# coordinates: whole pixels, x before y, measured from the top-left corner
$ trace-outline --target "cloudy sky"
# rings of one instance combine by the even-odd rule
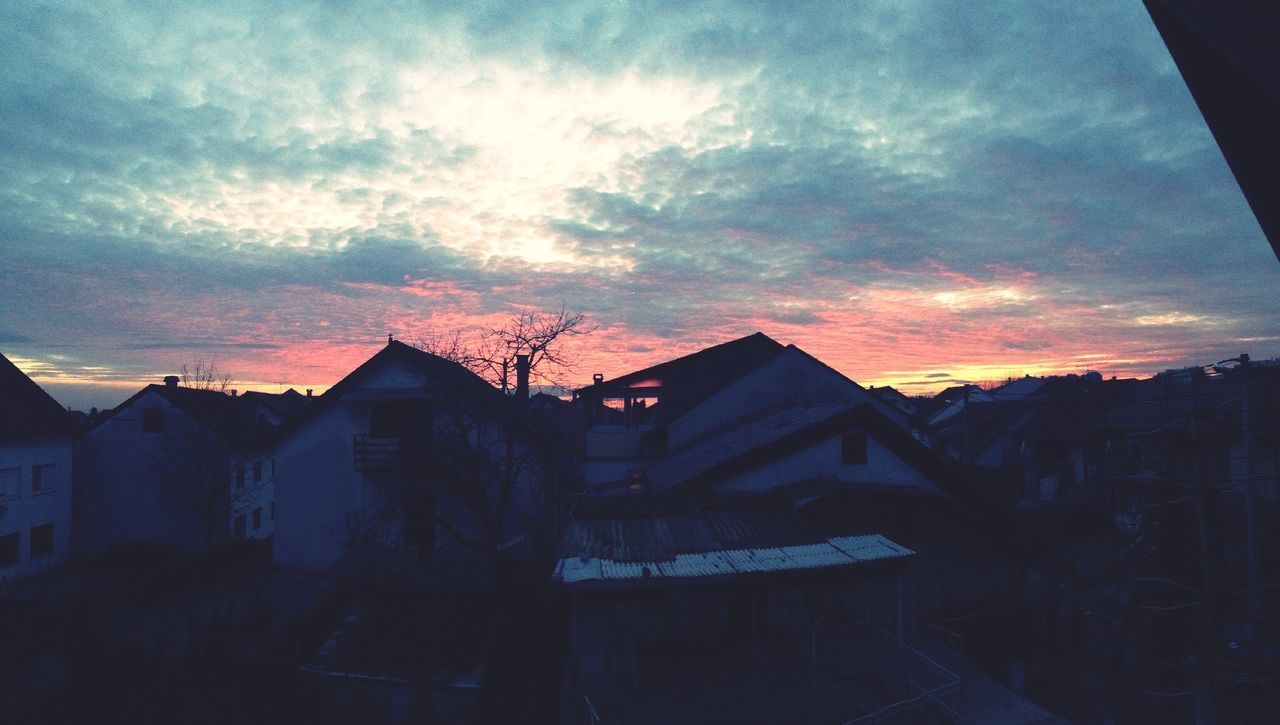
[[[328,387],[379,348],[389,331],[401,338],[497,323],[523,308],[580,310],[599,326],[581,345],[577,378],[618,374],[758,330],[804,348],[860,382],[924,390],[953,380],[1088,369],[1129,376],[1251,352],[1256,358],[1280,354],[1280,268],[1140,2],[624,3],[345,3],[281,11],[223,0],[214,4],[2,3],[0,21],[0,350],[68,404],[109,405],[195,359],[214,359],[244,387]]]

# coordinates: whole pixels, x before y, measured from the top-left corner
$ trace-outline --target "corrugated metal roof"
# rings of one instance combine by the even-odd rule
[[[774,508],[669,512],[654,514],[595,518],[575,518],[569,522],[560,550],[560,558],[579,557],[648,562],[666,560],[680,554],[820,542],[824,540],[800,515],[790,509]]]
[[[593,582],[604,583],[619,583],[641,581],[672,581],[786,571],[808,570],[855,565],[873,561],[912,556],[915,552],[892,541],[879,533],[859,536],[836,537],[819,543],[772,547],[747,548],[676,554],[671,559],[659,561],[619,561],[607,558],[578,556],[561,559],[553,578],[570,585]]]

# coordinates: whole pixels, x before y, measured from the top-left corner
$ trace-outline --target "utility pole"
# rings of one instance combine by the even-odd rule
[[[1246,527],[1248,579],[1248,597],[1250,624],[1256,628],[1261,624],[1262,610],[1259,587],[1257,559],[1257,533],[1255,516],[1256,484],[1253,461],[1253,431],[1250,400],[1250,385],[1251,379],[1250,360],[1248,355],[1242,354],[1238,359],[1240,363],[1239,372],[1242,391],[1241,407],[1242,411],[1242,447],[1245,460]]]
[[[1192,442],[1192,449],[1197,457],[1197,475],[1195,499],[1197,509],[1203,583],[1203,598],[1208,636],[1205,669],[1201,670],[1198,665],[1193,665],[1196,670],[1192,675],[1194,714],[1197,725],[1211,725],[1214,720],[1214,709],[1212,701],[1211,676],[1216,663],[1218,638],[1216,616],[1216,608],[1211,553],[1208,534],[1209,520],[1207,509],[1207,499],[1210,488],[1208,480],[1205,441],[1201,439],[1198,421],[1198,400],[1197,391],[1198,375],[1192,375],[1190,385],[1192,390],[1190,423]]]

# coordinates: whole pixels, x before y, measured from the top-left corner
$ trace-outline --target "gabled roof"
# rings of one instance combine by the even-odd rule
[[[786,347],[764,334],[758,332],[751,335],[704,349],[694,353],[582,388],[577,391],[580,396],[591,398],[604,397],[638,383],[653,380],[661,381],[667,420],[673,420],[739,378],[781,353]]]
[[[963,468],[927,448],[869,403],[852,406],[804,406],[775,413],[685,448],[656,463],[645,471],[648,489],[645,493],[598,497],[609,511],[632,500],[637,511],[668,501],[676,505],[688,494],[703,490],[720,480],[768,463],[850,429],[861,430],[921,474],[959,506],[990,525],[1029,554],[1039,546],[1032,533],[1024,530],[970,478]],[[903,493],[916,494],[924,490],[913,486],[897,486]],[[859,489],[873,489],[878,494],[886,493],[885,487],[859,485]],[[779,481],[780,489],[793,482]],[[582,499],[579,504],[587,504],[591,499]],[[606,505],[609,499],[615,499],[614,505]]]
[[[478,401],[487,401],[493,404],[501,404],[508,397],[460,364],[393,340],[320,396],[312,401],[301,414],[276,429],[274,439],[278,440],[288,435],[294,430],[326,411],[359,385],[360,380],[380,366],[399,361],[424,372],[429,378],[450,388],[450,392],[460,393]]]
[[[234,397],[219,391],[159,384],[152,384],[146,386],[112,410],[110,414],[99,419],[90,430],[96,428],[131,406],[136,401],[148,393],[155,394],[228,442],[239,445],[249,442],[254,432],[252,407],[250,402],[240,397]]]
[[[0,353],[0,440],[11,440],[50,436],[72,436],[78,427],[71,415],[56,401],[4,356]]]
[[[952,441],[963,442],[967,430],[970,457],[975,457],[1003,434],[1021,428],[1041,406],[1031,400],[1015,399],[990,402],[972,402],[965,411],[947,418],[936,427],[936,435]]]
[[[260,404],[286,421],[301,414],[311,402],[309,398],[301,395],[291,388],[284,393],[276,394],[254,391],[248,391],[239,396]]]

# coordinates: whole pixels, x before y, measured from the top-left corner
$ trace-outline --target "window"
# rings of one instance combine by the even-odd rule
[[[0,567],[5,567],[18,563],[20,554],[20,544],[19,535],[16,531],[15,533],[0,536]]]
[[[18,497],[20,493],[21,475],[21,468],[16,467],[0,469],[0,500]]]
[[[841,440],[841,447],[842,463],[847,465],[867,463],[867,442],[865,433],[861,431],[848,431],[843,434]]]
[[[253,481],[258,482],[262,480],[262,462],[253,462]]]
[[[262,510],[260,507],[254,509],[252,513],[252,524],[255,531],[261,529],[262,517]]]
[[[30,530],[30,556],[33,557],[45,555],[52,553],[54,547],[53,524],[51,523],[35,527]]]
[[[161,409],[144,409],[142,412],[142,420],[143,432],[157,433],[164,431],[164,411]]]
[[[243,514],[236,517],[234,523],[234,531],[233,536],[237,539],[242,539],[246,538],[246,518]]]
[[[55,464],[32,465],[31,489],[33,492],[48,491],[53,490],[55,483]]]
[[[235,471],[235,485],[237,489],[245,487],[245,469],[244,464],[237,464]]]

